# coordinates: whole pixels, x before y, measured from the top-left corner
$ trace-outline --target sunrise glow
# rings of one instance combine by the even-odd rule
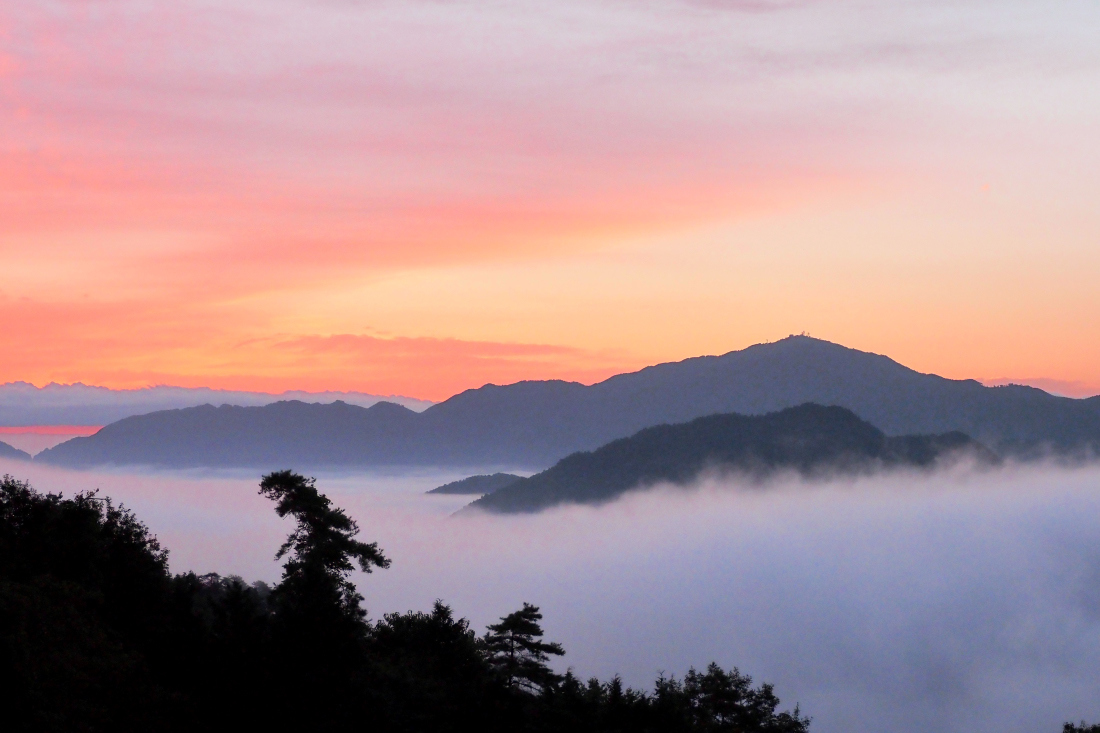
[[[748,2],[429,4],[264,2],[158,3],[135,0],[72,2],[0,3],[0,330],[6,335],[0,381],[77,382],[123,388],[159,384],[257,390],[356,390],[437,400],[483,383],[553,378],[591,382],[648,364],[731,350],[803,331],[946,376],[1070,385],[1075,397],[1100,392],[1100,178],[1100,93],[1094,4],[1058,5],[963,3]]]

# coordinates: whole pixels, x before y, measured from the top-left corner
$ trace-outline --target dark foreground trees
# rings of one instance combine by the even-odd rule
[[[626,689],[617,678],[607,682],[554,673],[548,662],[565,651],[556,643],[543,641],[539,609],[529,604],[504,617],[480,638],[441,601],[429,611],[389,615],[369,623],[349,573],[387,567],[389,562],[376,544],[358,541],[356,523],[317,491],[313,481],[288,471],[264,476],[260,493],[275,501],[278,514],[294,518],[296,527],[277,555],[285,560],[283,577],[275,587],[217,575],[169,574],[166,552],[131,513],[94,494],[44,495],[7,476],[0,483],[0,703],[6,731],[211,731],[229,730],[312,731],[521,731],[803,733],[809,725],[797,710],[783,713],[769,685],[754,687],[749,677],[712,665],[702,672],[691,671],[682,679],[663,678],[648,692]]]

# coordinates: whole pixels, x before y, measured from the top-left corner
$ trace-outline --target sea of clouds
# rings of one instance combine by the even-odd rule
[[[359,521],[363,538],[380,543],[394,566],[358,579],[373,618],[390,611],[427,608],[441,597],[479,629],[528,600],[542,606],[548,636],[566,645],[565,668],[646,688],[660,671],[677,675],[713,660],[773,683],[785,705],[799,703],[818,733],[938,731],[1057,733],[1065,719],[1100,721],[1100,467],[1030,466],[980,472],[963,467],[933,475],[901,474],[808,484],[795,479],[752,488],[713,478],[690,490],[670,488],[640,493],[603,507],[568,507],[535,515],[451,517],[470,497],[426,496],[421,492],[459,476],[452,473],[424,472],[320,475],[317,485]],[[170,550],[173,571],[236,573],[248,579],[278,580],[275,551],[290,527],[256,491],[256,475],[87,473],[9,462],[0,471],[30,479],[39,490],[71,492],[96,488],[133,508]]]

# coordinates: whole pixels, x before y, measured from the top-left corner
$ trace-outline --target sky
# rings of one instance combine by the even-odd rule
[[[0,0],[0,331],[6,336],[0,381],[78,382],[126,389],[154,384],[256,390],[353,390],[438,400],[483,383],[552,378],[590,382],[653,363],[727,351],[804,332],[949,377],[1025,381],[1074,396],[1100,393],[1100,134],[1100,6],[1092,0],[1051,3],[1015,0],[666,0],[546,1],[229,0],[164,3],[147,0]]]
[[[883,475],[821,484],[778,480],[761,489],[705,480],[699,487],[637,492],[605,507],[567,507],[524,516],[448,516],[472,498],[421,493],[457,476],[436,471],[318,476],[318,487],[357,521],[364,541],[378,542],[393,566],[370,574],[353,574],[373,620],[391,611],[426,610],[439,597],[478,632],[527,601],[541,607],[547,636],[567,649],[558,667],[649,688],[660,671],[678,676],[713,661],[773,684],[785,708],[798,703],[817,733],[1057,733],[1066,720],[1100,719],[1100,470],[1094,465],[1071,470],[1032,464],[995,470]],[[212,472],[165,474],[76,472],[0,459],[0,470],[28,478],[38,490],[72,493],[96,488],[132,509],[168,549],[172,572],[215,572],[274,582],[281,576],[274,554],[292,527],[257,491],[258,476]]]

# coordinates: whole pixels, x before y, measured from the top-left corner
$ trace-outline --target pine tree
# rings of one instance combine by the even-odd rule
[[[294,693],[281,700],[280,714],[287,729],[308,725],[311,730],[326,730],[328,716],[337,715],[344,701],[354,694],[354,681],[363,663],[362,648],[369,630],[361,604],[363,599],[349,577],[354,569],[388,568],[389,562],[375,543],[356,541],[357,523],[316,489],[314,481],[287,470],[263,476],[259,493],[275,501],[279,517],[292,516],[297,524],[275,557],[286,558],[281,581],[272,591],[273,618],[272,635],[272,677],[295,680]]]
[[[260,494],[277,502],[276,511],[280,517],[292,515],[298,524],[277,552],[276,559],[289,556],[284,566],[283,578],[276,590],[276,600],[283,604],[284,612],[330,615],[335,611],[347,621],[360,624],[365,614],[360,605],[362,598],[348,576],[357,567],[368,574],[374,567],[387,568],[390,563],[375,543],[365,543],[354,539],[359,527],[342,509],[332,506],[330,500],[316,489],[314,480],[289,471],[280,471],[263,476],[260,486]]]
[[[543,617],[538,607],[525,602],[521,609],[501,618],[500,623],[489,626],[482,643],[488,662],[505,681],[508,687],[532,693],[538,693],[556,684],[561,678],[546,665],[551,655],[560,656],[566,653],[560,644],[542,641],[543,631],[539,623]]]

